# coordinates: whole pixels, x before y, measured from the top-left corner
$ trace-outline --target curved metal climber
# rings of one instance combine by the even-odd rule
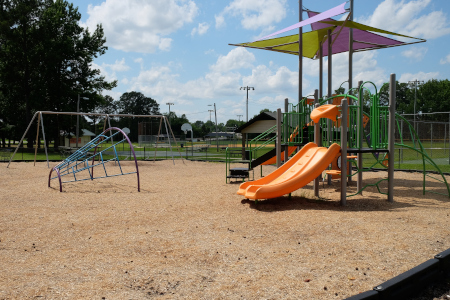
[[[84,146],[77,150],[63,161],[51,169],[48,182],[48,187],[51,187],[51,180],[55,179],[59,179],[60,192],[62,192],[62,183],[74,182],[88,180],[133,174],[137,174],[137,180],[138,190],[140,193],[140,186],[139,171],[136,157],[134,149],[126,133],[117,127],[112,127],[107,129]],[[117,146],[127,142],[129,146],[135,162],[135,171],[125,171],[119,159],[119,152]],[[56,172],[57,176],[52,177],[52,171]],[[94,168],[99,169],[94,176]],[[114,140],[115,137],[119,139],[116,143]],[[111,134],[107,135],[108,131]]]

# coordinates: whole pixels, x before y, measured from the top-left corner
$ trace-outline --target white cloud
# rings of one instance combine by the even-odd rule
[[[94,63],[93,62],[92,67],[96,69],[100,69],[101,75],[105,76],[105,81],[110,81],[117,80],[117,77],[116,72],[124,72],[129,70],[130,68],[125,62],[125,58],[121,58],[123,59],[119,61],[117,59],[114,64],[108,64],[104,63],[100,65]]]
[[[252,64],[255,60],[254,54],[245,49],[246,48],[238,47],[233,49],[225,56],[220,55],[215,65],[210,66],[210,69],[215,72],[226,72],[237,69],[247,68],[251,68]]]
[[[377,7],[372,15],[367,18],[362,18],[357,21],[371,26],[415,37],[421,37],[427,39],[437,38],[445,35],[450,34],[450,26],[449,28],[446,14],[441,11],[433,11],[426,15],[422,14],[425,9],[431,2],[431,0],[419,0],[413,1],[399,0],[385,0]]]
[[[194,36],[196,34],[200,35],[204,35],[208,30],[210,25],[205,22],[198,24],[198,27],[193,28],[191,32],[191,35]]]
[[[264,65],[259,65],[252,69],[252,74],[243,78],[244,85],[247,85],[257,87],[259,93],[284,93],[293,92],[297,91],[298,87],[298,72],[289,70],[286,66],[282,66],[275,70],[275,71]],[[308,85],[308,81],[304,79],[303,82],[303,86]]]
[[[365,81],[369,80],[375,83],[377,86],[381,85],[388,80],[388,76],[385,70],[379,66],[376,58],[379,52],[375,51],[364,51],[366,52],[355,53],[353,56],[353,79],[352,86],[355,88],[360,80]],[[339,54],[333,55],[332,68],[332,93],[341,86],[348,90],[348,70],[349,58],[348,53],[341,53]],[[304,73],[310,76],[317,77],[319,76],[319,61],[304,60]],[[327,73],[328,59],[324,59],[323,66],[324,64],[324,73],[323,92],[325,96],[327,93]]]
[[[298,85],[298,72],[289,70],[287,67],[283,66],[273,69],[265,65],[253,66],[255,59],[254,55],[243,48],[234,48],[227,55],[223,55],[219,57],[214,65],[210,66],[210,71],[204,76],[185,82],[181,82],[178,75],[174,73],[171,64],[164,66],[153,67],[147,70],[142,70],[138,76],[130,80],[130,90],[142,91],[143,93],[161,101],[173,101],[174,103],[192,105],[198,100],[217,99],[218,96],[225,97],[229,96],[234,97],[244,97],[242,92],[238,87],[246,85],[255,86],[257,90],[253,95],[253,99],[257,99],[256,94],[266,94],[268,98],[263,98],[257,103],[282,103],[287,94],[292,93],[296,94]],[[228,114],[234,109],[242,109],[242,102],[231,105]],[[251,69],[251,75],[245,77],[239,72],[243,69]],[[304,88],[308,87],[311,83],[304,78],[303,84]]]
[[[127,71],[131,68],[129,66],[125,64],[125,58],[121,58],[123,59],[120,61],[116,60],[114,64],[103,64],[103,66],[111,69],[112,71],[117,72],[122,72]]]
[[[218,14],[220,15],[215,15],[215,26],[218,30],[218,28],[223,28],[225,25],[225,19],[223,15],[224,14]]]
[[[142,53],[153,53],[158,49],[162,51],[166,51],[170,50],[172,39],[164,36],[167,36],[181,28],[187,23],[191,23],[198,13],[198,9],[194,1],[190,0],[181,1],[173,0],[154,0],[150,1],[130,0],[125,1],[121,0],[106,0],[97,6],[89,5],[88,9],[89,18],[84,25],[92,29],[96,28],[96,25],[101,23],[104,29],[107,40],[107,44],[118,50],[139,52]]]
[[[418,80],[428,81],[432,79],[437,79],[439,76],[439,72],[432,72],[426,73],[421,71],[415,74],[407,73],[402,74],[398,80],[400,82],[405,82],[412,81],[417,79]]]
[[[410,48],[402,52],[401,54],[406,57],[412,59],[416,61],[419,61],[423,59],[428,50],[428,48],[424,47],[410,47]]]
[[[270,26],[274,23],[280,22],[286,15],[286,0],[233,0],[220,14],[216,16],[216,28],[223,26],[225,22],[224,16],[228,14],[242,18],[241,19],[241,23],[244,28],[253,30]]]
[[[444,58],[440,60],[440,64],[444,64],[449,63],[450,65],[450,54],[448,55]]]

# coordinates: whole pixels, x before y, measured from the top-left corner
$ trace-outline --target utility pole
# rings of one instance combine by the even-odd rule
[[[410,85],[413,85],[415,89],[414,109],[414,129],[417,133],[416,120],[416,110],[417,94],[417,90],[418,84],[424,84],[424,81],[422,80],[417,80],[417,79],[413,81],[408,81],[409,86]]]
[[[210,123],[212,123],[211,118],[211,113],[215,111],[213,110],[208,110],[208,111],[210,114]],[[212,133],[212,129],[210,127],[210,129]]]
[[[215,102],[214,104],[213,107],[214,105],[215,120],[216,136],[217,151],[219,151],[219,146],[218,135],[217,120],[216,106]],[[209,105],[207,106],[211,106],[213,105]]]
[[[241,87],[240,90],[244,89],[245,90],[247,91],[246,106],[246,122],[248,122],[248,91],[251,90],[256,90],[254,89],[256,88],[247,86],[245,87]]]

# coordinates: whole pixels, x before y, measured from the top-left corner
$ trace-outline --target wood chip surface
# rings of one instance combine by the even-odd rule
[[[136,174],[101,179],[64,183],[62,194],[55,179],[48,188],[49,169],[46,163],[24,163],[0,164],[0,299],[322,299],[342,299],[363,292],[432,258],[438,253],[450,248],[450,202],[448,197],[422,191],[423,173],[395,172],[395,203],[388,203],[386,195],[378,194],[376,187],[369,187],[360,195],[348,198],[346,207],[339,206],[340,184],[336,181],[330,186],[321,183],[320,198],[314,198],[311,184],[287,197],[255,202],[236,195],[239,183],[225,183],[226,170],[223,163],[169,161],[139,162],[141,192],[137,191]],[[387,171],[364,173],[365,183],[373,183],[387,176]],[[447,192],[444,184],[430,179],[426,188],[439,192]],[[263,166],[263,175],[276,169],[272,166]],[[351,181],[348,191],[354,193],[357,185]],[[124,162],[124,168],[133,169],[133,162]],[[260,177],[260,168],[254,171],[255,179]],[[385,193],[386,181],[379,185]]]

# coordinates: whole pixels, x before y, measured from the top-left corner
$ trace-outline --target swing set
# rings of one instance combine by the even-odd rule
[[[162,115],[139,115],[117,114],[85,113],[38,111],[34,115],[14,152],[11,157],[7,167],[8,169],[36,117],[37,117],[37,124],[36,143],[34,161],[35,166],[39,137],[39,130],[41,125],[47,165],[50,169],[43,118],[43,114],[54,115],[99,116],[105,118],[103,132],[81,147],[76,149],[66,158],[50,170],[48,182],[48,186],[51,187],[51,180],[58,179],[60,188],[60,192],[62,192],[62,183],[73,182],[133,174],[137,174],[137,180],[138,192],[140,188],[139,170],[135,151],[133,145],[125,132],[119,128],[111,127],[110,117],[127,117],[160,118],[158,136],[161,134],[163,123],[166,131],[172,156],[173,163],[175,164],[172,149],[171,136],[173,140],[182,160],[182,156],[179,150],[172,130],[166,117]],[[135,169],[129,171],[121,164],[119,146],[123,144],[127,142],[134,160]],[[154,162],[156,158],[158,145],[156,143]],[[94,168],[104,171],[94,173]],[[105,130],[107,121],[110,128]],[[53,170],[57,176],[52,177]]]

